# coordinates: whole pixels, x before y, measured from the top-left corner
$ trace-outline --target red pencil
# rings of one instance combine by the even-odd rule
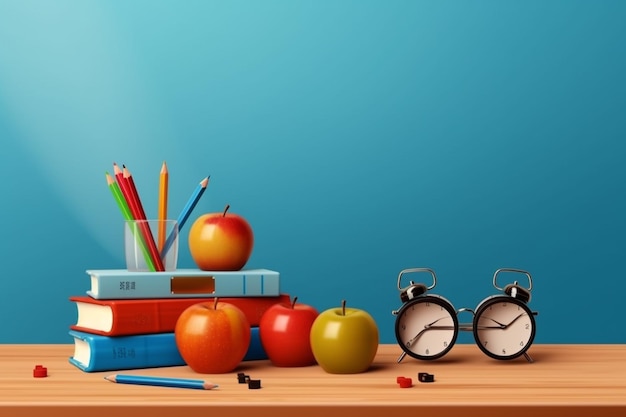
[[[138,211],[136,207],[136,203],[133,196],[131,190],[130,192],[128,181],[124,177],[122,169],[115,163],[113,163],[113,170],[118,184],[131,212],[133,219],[137,220],[138,219],[137,215]]]
[[[124,173],[120,167],[115,163],[113,163],[113,168],[115,176],[121,191],[130,209],[133,219],[138,220],[145,220],[145,215],[141,216],[142,211],[138,208],[137,203],[136,194],[132,191],[130,181],[124,175]],[[141,222],[141,233],[147,246],[149,254],[156,271],[163,271],[164,269],[161,257],[159,255],[150,229],[146,222]]]
[[[126,201],[131,212],[132,216],[134,220],[138,220],[141,218],[138,216],[139,212],[136,206],[136,202],[130,188],[128,181],[124,176],[122,169],[115,163],[113,165],[113,169],[115,177],[123,196]]]
[[[122,174],[130,197],[132,199],[135,213],[133,213],[136,220],[146,220],[146,216],[132,176],[130,172],[126,166],[123,166]],[[150,228],[148,222],[140,222],[143,234],[148,246],[149,251],[157,271],[164,271],[165,269],[157,247]]]
[[[127,183],[129,192],[133,199],[134,203],[136,207],[138,219],[146,219],[145,211],[144,210],[140,199],[132,176],[128,168],[123,164],[123,177]]]

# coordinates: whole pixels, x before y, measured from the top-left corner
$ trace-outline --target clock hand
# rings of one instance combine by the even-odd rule
[[[424,332],[433,328],[433,325],[439,321],[444,319],[447,317],[441,317],[432,322],[428,324],[424,325],[424,329],[423,329],[419,332],[411,339],[405,344],[409,347],[424,333]]]
[[[493,319],[490,317],[484,317],[484,318],[492,321],[496,323],[498,325],[496,326],[484,326],[484,328],[498,328],[503,329],[507,326],[502,323],[498,322],[497,320]]]
[[[516,321],[520,318],[528,314],[524,313],[521,313],[511,321],[511,322],[504,326],[504,328],[506,328],[513,324]]]
[[[441,320],[445,319],[447,317],[441,317],[430,323],[425,325],[423,329],[405,344],[407,345],[405,346],[410,347],[425,331],[433,329],[446,329],[450,330],[455,328],[452,326],[438,326],[434,327],[434,324]],[[403,351],[400,356],[397,360],[397,363],[400,363],[406,355],[406,351]]]
[[[526,313],[522,313],[517,316],[510,322],[508,324],[504,324],[497,321],[489,317],[483,317],[496,323],[498,325],[496,326],[480,326],[481,329],[505,329],[507,328],[520,318],[525,315],[526,315]]]

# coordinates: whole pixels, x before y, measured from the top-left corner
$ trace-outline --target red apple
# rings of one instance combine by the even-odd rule
[[[273,365],[280,367],[300,367],[316,364],[310,344],[310,329],[318,315],[318,311],[314,307],[296,302],[298,297],[294,297],[293,301],[289,304],[278,303],[270,307],[262,316],[259,325],[259,334],[263,348]]]
[[[317,362],[326,372],[336,374],[350,374],[364,372],[368,370],[376,355],[379,343],[378,338],[379,334],[377,326],[373,318],[364,310],[353,308],[345,308],[345,299],[341,308],[331,308],[321,313],[312,325],[310,337],[312,350]]]
[[[225,373],[234,370],[246,355],[251,339],[251,332],[249,323],[245,315],[239,308],[232,304],[218,301],[217,296],[213,301],[201,302],[188,307],[180,314],[175,327],[175,338],[178,349],[185,363],[197,373]]]
[[[191,255],[194,261],[201,270],[217,271],[236,270],[241,270],[248,260],[252,252],[254,241],[253,231],[247,220],[239,215],[227,212],[230,206],[228,204],[222,213],[210,213],[199,216],[195,221],[189,231],[188,242]]]

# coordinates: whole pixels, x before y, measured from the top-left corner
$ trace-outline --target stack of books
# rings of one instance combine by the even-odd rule
[[[179,315],[189,306],[219,297],[219,302],[228,302],[240,308],[247,318],[251,327],[251,343],[243,361],[267,359],[260,341],[258,326],[262,315],[269,307],[277,303],[290,303],[290,296],[280,292],[279,272],[265,269],[254,269],[235,271],[204,271],[197,269],[182,269],[166,272],[132,272],[125,269],[86,270],[91,280],[91,286],[85,295],[70,297],[70,301],[76,304],[78,314],[76,323],[70,326],[69,334],[74,339],[74,354],[69,358],[69,362],[85,372],[92,372],[185,365],[176,345],[174,329]]]

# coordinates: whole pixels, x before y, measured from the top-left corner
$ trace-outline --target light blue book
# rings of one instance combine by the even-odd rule
[[[86,270],[91,278],[91,289],[87,291],[88,295],[96,299],[123,299],[156,298],[222,297],[243,297],[276,296],[280,295],[279,273],[268,269],[254,269],[234,271],[205,271],[197,269],[179,269],[174,271],[156,272],[132,272],[125,269],[106,269],[102,270]]]
[[[137,369],[160,367],[179,366],[186,365],[178,350],[175,339],[175,332],[112,337],[71,330],[68,334],[74,338],[74,354],[69,359],[70,363],[85,372],[92,372]],[[251,336],[250,345],[242,361],[261,360],[268,358],[263,348],[260,339],[259,330],[256,326],[251,328]]]

